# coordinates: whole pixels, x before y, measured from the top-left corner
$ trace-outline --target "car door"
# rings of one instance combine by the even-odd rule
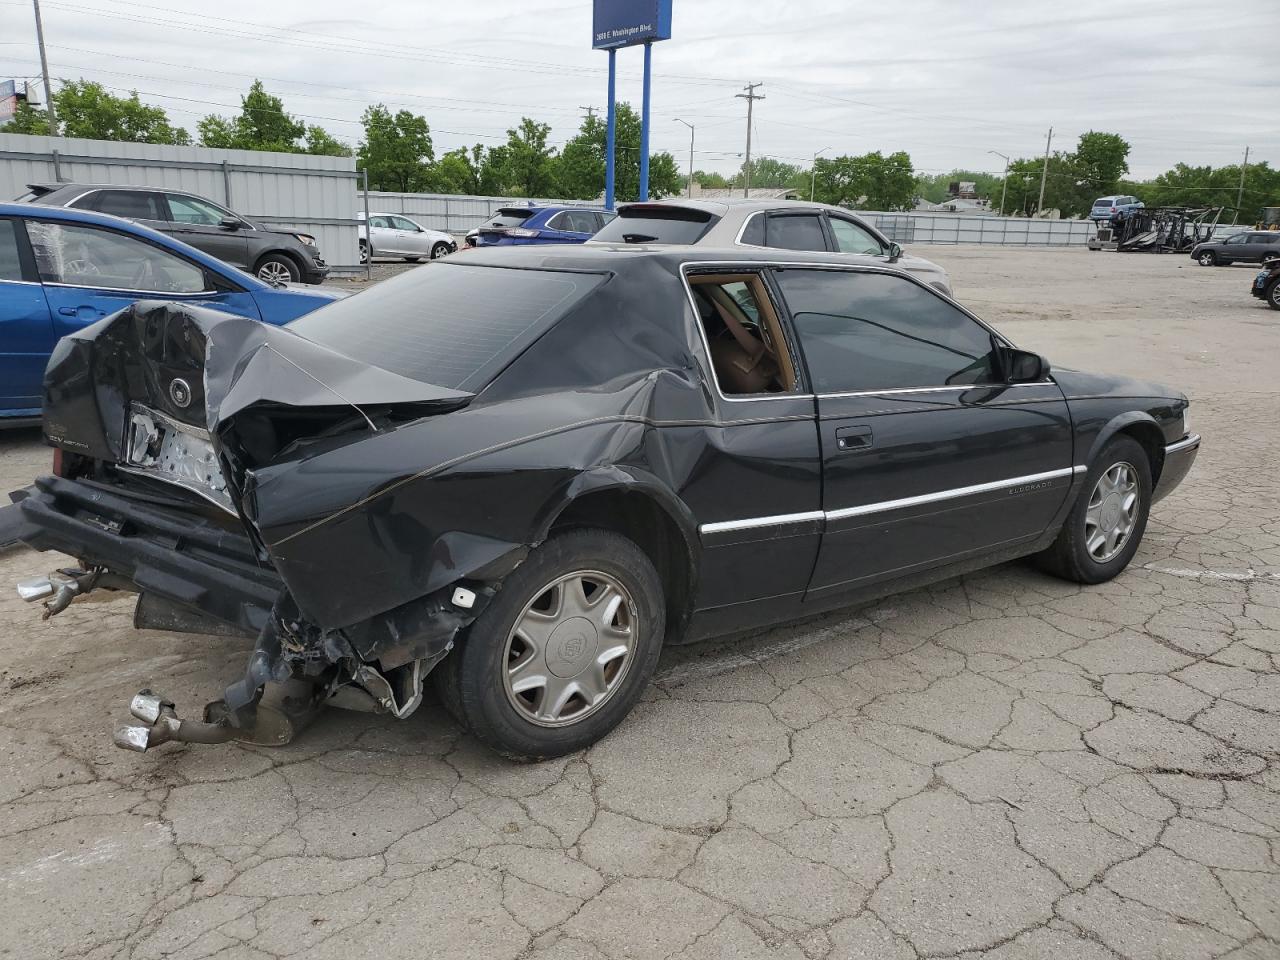
[[[978,321],[919,282],[897,274],[869,269],[779,268],[775,273],[815,392],[823,463],[823,508],[826,525],[809,592],[811,600],[1032,541],[1046,531],[1064,503],[1074,476],[1072,430],[1065,399],[1053,381],[1009,385],[1000,374],[999,350],[1007,345]]]
[[[25,237],[19,221],[12,218],[0,218],[0,417],[37,414],[41,405],[43,372],[56,339],[48,305],[25,243]]]
[[[140,299],[161,299],[200,304],[259,320],[261,316],[253,296],[224,277],[220,280],[200,265],[133,235],[94,225],[34,219],[26,221],[26,229],[51,316],[54,340],[77,330]]]
[[[231,212],[199,197],[168,192],[165,196],[169,213],[169,223],[165,231],[176,238],[240,269],[248,270],[253,266],[250,262],[249,235],[253,230],[252,226]]]
[[[404,255],[427,257],[430,253],[430,242],[421,227],[408,218],[401,216],[392,216],[388,218],[397,236],[397,245]]]
[[[386,215],[375,215],[370,218],[370,240],[376,255],[398,256],[403,254],[399,241],[398,231],[393,228],[391,217]]]

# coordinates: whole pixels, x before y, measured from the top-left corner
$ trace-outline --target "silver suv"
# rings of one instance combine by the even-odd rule
[[[846,209],[825,204],[782,200],[697,200],[673,199],[621,205],[617,217],[598,232],[588,243],[689,244],[719,247],[759,247],[832,253],[837,259],[866,263],[882,263],[914,275],[947,296],[953,295],[949,277],[943,268],[930,261],[903,253],[901,246]]]

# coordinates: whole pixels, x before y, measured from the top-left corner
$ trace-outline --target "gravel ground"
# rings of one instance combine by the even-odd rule
[[[190,710],[241,668],[245,644],[132,630],[129,599],[78,603],[49,623],[4,591],[0,607],[0,956],[18,958],[357,958],[399,955],[461,958],[759,958],[829,960],[935,957],[1277,960],[1280,955],[1280,392],[1280,316],[1246,295],[1251,270],[1198,268],[1185,258],[1056,251],[918,247],[950,269],[960,297],[1019,342],[1060,364],[1160,378],[1188,391],[1204,445],[1192,476],[1156,509],[1134,565],[1113,583],[1082,590],[1015,563],[832,616],[741,640],[669,651],[641,707],[611,736],[584,754],[539,765],[510,765],[477,748],[431,703],[406,722],[332,711],[288,749],[168,746],[144,756],[114,750],[108,737],[133,691],[152,683]],[[30,432],[0,434],[0,484],[18,487],[43,468],[49,455]],[[0,554],[0,584],[55,566],[59,560],[21,550]]]

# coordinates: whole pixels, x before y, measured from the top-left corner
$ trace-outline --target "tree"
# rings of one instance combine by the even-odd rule
[[[1130,144],[1117,134],[1090,131],[1080,136],[1073,159],[1076,174],[1096,193],[1104,194],[1114,192],[1118,187],[1122,176],[1128,172],[1127,156],[1130,150]]]
[[[948,199],[950,184],[958,182],[971,182],[975,184],[975,191],[979,197],[990,198],[992,210],[997,209],[1001,194],[1002,182],[1002,174],[977,171],[956,169],[947,173],[917,176],[915,183],[915,193],[931,203],[940,203]]]
[[[1006,211],[1018,211],[1025,215],[1034,213],[1039,196],[1041,179],[1043,173],[1045,188],[1043,209],[1058,209],[1064,217],[1079,217],[1087,215],[1097,197],[1120,192],[1120,179],[1127,170],[1127,156],[1131,146],[1118,135],[1091,131],[1080,136],[1075,150],[1054,152],[1050,158],[1046,174],[1043,157],[1012,160],[1009,169],[1008,196]]]
[[[604,190],[607,129],[605,120],[589,115],[583,122],[577,135],[566,144],[556,161],[556,181],[565,199],[594,199],[602,195]],[[636,200],[639,194],[639,169],[640,117],[627,102],[618,102],[616,115],[615,194],[619,201]],[[654,198],[679,193],[684,183],[679,171],[678,162],[669,152],[650,153],[649,168],[649,192]]]
[[[499,168],[505,192],[528,198],[552,196],[556,191],[556,179],[555,150],[546,146],[551,126],[524,117],[516,128],[508,130],[508,139],[498,156],[500,164]]]
[[[1242,170],[1238,164],[1221,167],[1193,167],[1181,163],[1147,182],[1125,184],[1123,190],[1139,197],[1148,206],[1181,206],[1190,207],[1221,206],[1236,208]],[[1260,218],[1262,206],[1280,206],[1280,170],[1273,170],[1267,162],[1251,163],[1245,171],[1244,189],[1238,212],[1239,223],[1254,223]],[[1223,222],[1232,220],[1229,213]]]
[[[91,139],[162,144],[187,144],[191,139],[185,130],[171,125],[164,109],[141,103],[136,90],[127,97],[114,96],[99,83],[81,80],[65,82],[53,96],[60,134],[67,136]],[[24,102],[18,108],[12,121],[4,127],[5,132],[47,135],[49,131],[47,114]]]
[[[384,104],[367,107],[363,114],[364,138],[358,149],[357,169],[368,170],[369,189],[398,192],[412,192],[426,189],[429,182],[434,153],[429,126],[425,118],[402,109],[393,116]]]
[[[489,195],[500,190],[498,186],[487,182],[493,178],[493,172],[489,163],[486,150],[482,145],[477,144],[470,149],[460,147],[441,156],[429,171],[427,190],[436,193],[473,195]]]
[[[241,100],[241,112],[231,119],[211,113],[197,123],[201,145],[216,148],[349,156],[352,150],[319,126],[309,126],[288,114],[280,98],[268,93],[260,80],[255,80]]]
[[[751,159],[751,187],[787,187],[792,185],[797,175],[803,171],[800,167],[767,156]],[[746,162],[734,175],[729,186],[738,187],[744,186]]]
[[[726,189],[730,187],[730,181],[721,174],[714,172],[709,172],[700,170],[696,170],[693,174],[693,180],[705,189]]]
[[[820,158],[815,165],[815,198],[824,202],[855,208],[890,211],[911,208],[914,192],[915,180],[911,159],[907,153],[901,151],[885,156],[876,151],[860,156],[844,156],[833,158]]]

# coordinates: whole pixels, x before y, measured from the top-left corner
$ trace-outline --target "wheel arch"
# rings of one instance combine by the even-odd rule
[[[285,249],[277,248],[270,248],[260,253],[255,259],[252,273],[256,274],[264,260],[270,257],[277,256],[282,257],[290,261],[298,272],[300,280],[306,273],[306,265],[296,253]]]
[[[540,525],[538,543],[560,530],[587,527],[610,530],[631,539],[647,555],[657,571],[663,586],[667,618],[667,638],[674,638],[682,633],[690,618],[697,585],[700,551],[696,522],[687,506],[656,480],[623,473],[615,469],[580,474],[555,504],[546,511]]]
[[[1091,466],[1106,444],[1120,434],[1130,437],[1140,444],[1148,455],[1153,489],[1157,484],[1164,465],[1165,449],[1164,434],[1157,422],[1150,414],[1139,411],[1131,411],[1115,417],[1099,432],[1090,449],[1085,463]]]

